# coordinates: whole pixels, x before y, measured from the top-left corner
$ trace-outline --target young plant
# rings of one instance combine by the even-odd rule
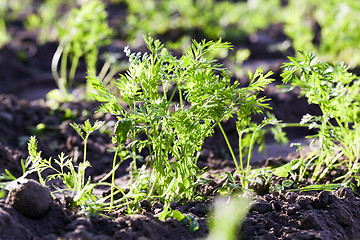
[[[79,9],[74,8],[69,17],[64,27],[59,27],[60,43],[53,57],[51,67],[52,73],[59,89],[49,95],[49,97],[60,98],[60,100],[71,100],[71,96],[69,92],[73,85],[75,75],[79,62],[80,58],[84,57],[87,69],[96,74],[96,67],[99,51],[99,47],[103,46],[108,43],[112,32],[107,23],[107,15],[104,4],[100,1],[96,0],[91,0]],[[85,98],[86,98],[89,90],[87,85],[85,92]],[[70,69],[68,73],[68,62],[70,59]],[[58,72],[58,68],[60,65],[60,75]]]
[[[283,67],[285,72],[282,75],[284,83],[291,82],[292,86],[301,88],[301,94],[307,98],[309,103],[318,105],[321,111],[321,116],[312,116],[308,114],[303,117],[302,122],[309,124],[309,128],[318,129],[317,133],[308,137],[313,137],[313,143],[318,140],[320,150],[316,160],[314,160],[315,168],[312,178],[315,181],[321,180],[331,168],[335,168],[340,165],[346,165],[348,169],[348,173],[338,179],[345,181],[355,173],[359,167],[360,149],[360,82],[357,76],[348,72],[348,68],[342,64],[336,63],[333,65],[323,62],[316,61],[314,54],[300,51],[301,59],[289,57],[291,63],[285,63]]]
[[[93,126],[91,125],[89,120],[87,120],[81,125],[74,123],[70,123],[70,124],[83,140],[84,142],[83,159],[82,163],[79,164],[79,174],[77,178],[78,185],[77,183],[78,189],[75,190],[81,190],[81,189],[84,185],[85,181],[85,170],[87,166],[91,166],[90,165],[86,158],[87,150],[87,142],[89,135],[101,127],[104,123],[105,122],[100,121],[96,121]],[[80,172],[80,170],[83,170],[84,172]]]
[[[241,112],[243,117],[255,112],[260,112],[262,108],[267,106],[262,99],[257,99],[254,92],[268,84],[271,80],[265,78],[253,79],[249,88],[239,88],[239,82],[230,83],[231,75],[212,58],[207,58],[208,54],[218,49],[230,49],[230,44],[219,41],[213,42],[198,42],[194,40],[192,45],[185,55],[178,59],[171,54],[160,42],[149,37],[144,38],[150,54],[131,53],[128,48],[124,49],[131,63],[128,71],[117,80],[117,85],[120,97],[126,106],[119,101],[116,96],[108,91],[101,80],[89,72],[88,81],[96,91],[92,96],[97,100],[104,103],[99,109],[118,116],[119,121],[125,121],[131,124],[129,131],[131,139],[128,147],[135,147],[140,151],[146,147],[150,153],[146,164],[150,169],[146,178],[142,178],[141,191],[147,199],[156,198],[168,205],[171,201],[190,200],[196,196],[196,188],[201,171],[196,165],[203,142],[205,138],[212,135],[215,127],[224,119],[230,118],[233,114]],[[142,133],[148,137],[144,140],[134,138]],[[169,208],[166,204],[162,217],[166,215]],[[133,166],[137,173],[137,168],[135,160]]]
[[[12,174],[6,169],[5,168],[5,173],[3,173],[0,177],[1,182],[0,183],[0,188],[3,189],[10,190],[16,187],[17,181],[25,178],[30,174],[36,172],[40,173],[39,172],[39,166],[42,159],[41,156],[41,152],[37,152],[37,143],[36,138],[32,136],[29,140],[28,143],[28,153],[29,155],[24,162],[23,158],[21,161],[22,173],[21,177],[16,177]],[[38,174],[40,183],[44,183],[44,181],[40,174]]]
[[[305,0],[301,1],[289,1],[281,15],[285,20],[284,29],[286,34],[291,38],[294,49],[305,49],[309,51],[313,51],[324,61],[330,62],[337,61],[343,61],[352,67],[354,67],[360,63],[358,56],[360,52],[358,46],[360,42],[360,36],[356,30],[358,25],[360,24],[360,20],[357,16],[360,9],[360,2],[348,0],[333,0],[317,2],[310,0]],[[297,57],[302,57],[300,53]]]
[[[84,148],[83,161],[76,168],[73,163],[73,160],[69,158],[62,153],[58,157],[58,159],[42,159],[39,164],[38,171],[39,179],[43,179],[42,178],[40,173],[47,169],[51,169],[56,173],[51,174],[46,177],[46,182],[53,179],[61,179],[67,188],[63,189],[57,188],[59,189],[55,192],[59,191],[61,192],[70,191],[72,199],[76,205],[80,205],[84,204],[90,200],[94,202],[96,198],[92,195],[92,191],[95,185],[90,183],[90,177],[85,184],[85,171],[87,167],[91,166],[89,160],[88,162],[86,158],[87,148],[87,141],[90,134],[98,129],[102,126],[104,122],[96,121],[93,126],[90,123],[88,119],[84,124],[80,125],[73,123],[70,124],[81,137],[84,141]],[[39,181],[45,186],[45,180]]]
[[[90,182],[90,177],[85,184],[85,171],[87,167],[91,166],[89,161],[86,160],[87,140],[90,134],[102,126],[104,122],[96,121],[92,126],[88,120],[83,125],[79,125],[74,123],[70,125],[74,128],[84,141],[84,154],[83,161],[78,166],[74,166],[73,160],[63,153],[59,154],[58,159],[43,159],[40,152],[37,151],[37,142],[35,137],[31,137],[28,143],[28,148],[29,156],[25,162],[21,160],[23,175],[18,178],[14,177],[7,169],[0,179],[6,181],[0,185],[0,186],[8,190],[14,187],[16,183],[19,179],[24,178],[33,172],[37,172],[40,183],[45,186],[48,181],[55,179],[61,179],[66,188],[62,189],[56,186],[56,191],[52,192],[53,195],[57,192],[71,192],[72,202],[74,206],[78,206],[88,204],[89,201],[93,202],[97,199],[92,193],[94,187],[99,184],[94,184]],[[45,170],[51,170],[55,173],[50,174],[43,178],[42,173]]]

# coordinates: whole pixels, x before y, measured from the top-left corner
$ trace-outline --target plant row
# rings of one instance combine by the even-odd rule
[[[74,79],[79,63],[83,61],[88,69],[106,82],[110,82],[114,75],[127,67],[126,63],[119,61],[120,55],[109,50],[101,57],[102,67],[98,67],[99,49],[111,43],[114,38],[119,36],[136,45],[141,41],[143,34],[150,34],[158,38],[166,38],[166,47],[181,50],[184,54],[191,43],[191,38],[215,40],[221,38],[234,43],[245,43],[251,35],[261,30],[266,30],[270,25],[281,24],[287,37],[282,42],[268,43],[270,51],[281,51],[288,56],[293,49],[306,49],[314,52],[325,61],[331,62],[336,60],[343,61],[354,68],[358,63],[358,47],[360,39],[358,32],[360,4],[356,1],[347,1],[333,0],[324,2],[302,1],[291,0],[284,4],[279,0],[222,1],[208,0],[203,1],[181,0],[176,1],[170,0],[159,1],[153,0],[144,1],[134,0],[113,0],[107,5],[98,0],[59,1],[55,0],[47,0],[40,4],[31,0],[24,1],[7,1],[0,5],[0,45],[4,44],[12,38],[6,27],[19,19],[26,29],[37,32],[39,44],[56,41],[59,43],[52,60],[51,71],[59,89],[49,94],[49,98],[61,101],[75,99],[70,93],[74,85]],[[238,66],[252,54],[246,49],[238,49],[233,55],[224,49],[213,54],[225,58],[229,58]],[[107,11],[114,12],[117,8],[120,12],[115,15],[122,19],[115,23],[110,22]],[[89,99],[89,86],[87,86],[83,98]]]
[[[289,57],[289,62],[283,64],[282,81],[289,90],[295,87],[301,88],[301,94],[307,98],[308,102],[319,106],[321,114],[317,116],[306,114],[300,123],[286,124],[269,115],[260,123],[252,122],[252,116],[270,109],[267,98],[258,96],[273,80],[270,73],[264,74],[260,67],[255,73],[249,72],[249,84],[241,88],[238,80],[233,81],[231,73],[213,58],[213,52],[222,49],[232,49],[228,42],[194,41],[184,56],[175,57],[165,48],[161,42],[150,37],[145,37],[148,53],[132,53],[128,47],[124,50],[129,59],[129,69],[114,82],[117,92],[109,88],[103,81],[89,70],[87,78],[89,86],[93,88],[92,97],[100,103],[99,111],[112,114],[117,118],[112,137],[113,148],[111,150],[114,154],[112,168],[103,178],[95,182],[85,178],[85,172],[91,165],[86,156],[88,138],[106,122],[98,121],[92,123],[88,120],[81,124],[70,124],[84,141],[84,154],[82,162],[75,164],[72,159],[62,153],[56,158],[43,159],[38,149],[36,137],[31,137],[28,143],[29,158],[21,162],[23,175],[17,178],[7,170],[1,176],[1,187],[7,190],[16,187],[18,179],[25,178],[32,173],[36,173],[41,184],[46,185],[53,179],[60,179],[64,187],[54,186],[53,195],[60,192],[71,197],[72,207],[80,208],[87,214],[111,212],[125,206],[129,215],[141,211],[143,200],[163,203],[163,212],[157,213],[160,219],[174,217],[190,226],[191,232],[197,229],[196,220],[171,208],[170,204],[175,201],[182,202],[201,200],[218,195],[240,195],[246,192],[257,192],[251,187],[255,184],[266,188],[268,192],[323,190],[333,190],[342,186],[350,186],[356,194],[360,185],[358,173],[360,168],[360,82],[357,76],[349,72],[345,65],[336,63],[332,65],[318,60],[312,53],[300,52],[301,58]],[[312,144],[317,145],[317,150],[293,160],[287,164],[274,168],[251,169],[251,158],[254,147],[270,130],[279,141],[285,139],[282,129],[291,126],[300,126],[315,130],[315,134],[307,137],[313,139]],[[203,176],[207,169],[200,169],[197,164],[205,138],[212,136],[216,127],[220,129],[229,147],[236,169],[231,173],[223,173],[226,181],[222,181],[217,190],[207,195],[201,193],[198,188],[211,181]],[[239,156],[235,156],[221,122],[235,117],[239,141]],[[115,182],[117,170],[125,160],[131,161],[130,168],[130,179],[127,186],[117,186]],[[326,178],[328,173],[346,168],[332,183],[322,183]],[[110,190],[102,196],[93,195],[93,190],[99,186],[106,187]],[[138,154],[142,149],[147,149],[149,156],[143,160]],[[300,187],[304,179],[311,179],[314,184]],[[275,185],[271,181],[274,177],[281,178]],[[301,150],[301,144],[294,144]]]

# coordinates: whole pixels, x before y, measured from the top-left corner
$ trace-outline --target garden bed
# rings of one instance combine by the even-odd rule
[[[207,239],[219,239],[219,235],[215,235],[213,223],[237,226],[235,239],[360,239],[360,199],[358,195],[358,163],[359,131],[356,119],[360,119],[359,112],[350,107],[348,113],[353,122],[339,130],[339,125],[348,123],[340,116],[333,116],[330,107],[300,93],[310,85],[300,84],[290,91],[279,91],[278,86],[283,84],[284,79],[291,80],[290,70],[301,65],[302,73],[325,76],[323,80],[329,80],[326,74],[342,70],[323,63],[306,68],[310,55],[303,54],[304,60],[288,59],[286,55],[295,55],[291,46],[284,51],[276,47],[288,41],[283,24],[275,23],[261,30],[250,33],[234,44],[234,50],[248,49],[250,53],[247,60],[234,63],[234,59],[223,58],[219,61],[232,71],[235,76],[227,78],[226,74],[221,75],[218,68],[209,67],[211,74],[206,77],[220,76],[243,89],[252,85],[251,76],[244,74],[249,70],[254,74],[260,66],[265,71],[252,80],[272,77],[274,81],[264,81],[265,88],[241,92],[236,92],[250,98],[253,94],[258,99],[265,96],[269,101],[254,100],[255,104],[244,101],[243,105],[249,104],[252,128],[260,126],[266,114],[253,114],[264,107],[280,121],[273,124],[291,124],[283,130],[289,139],[288,143],[277,144],[274,138],[269,132],[264,135],[266,154],[256,153],[260,146],[255,143],[250,164],[257,174],[242,176],[247,170],[239,169],[239,151],[238,118],[220,116],[206,121],[209,114],[194,110],[193,118],[199,121],[199,129],[211,125],[212,121],[220,123],[201,145],[194,169],[205,170],[192,179],[196,187],[186,187],[185,180],[178,185],[179,193],[191,197],[167,202],[178,197],[174,194],[157,187],[144,187],[128,198],[123,197],[134,190],[127,184],[133,180],[137,170],[144,166],[146,170],[162,171],[152,165],[157,152],[145,140],[159,133],[161,129],[176,128],[174,137],[170,130],[167,135],[178,141],[182,126],[189,124],[185,116],[182,125],[175,121],[168,125],[157,126],[150,135],[145,131],[135,137],[148,146],[136,152],[138,157],[121,158],[114,154],[125,143],[130,153],[131,141],[136,142],[132,132],[151,122],[137,119],[146,107],[149,120],[152,116],[149,111],[163,107],[152,95],[144,102],[133,101],[135,95],[116,103],[111,103],[109,95],[100,88],[96,89],[99,102],[84,99],[85,71],[89,69],[89,64],[81,58],[73,81],[78,88],[73,88],[71,100],[62,102],[45,94],[58,87],[50,70],[54,54],[59,48],[58,41],[39,44],[36,33],[25,29],[21,22],[13,21],[9,28],[14,39],[0,49],[0,170],[3,185],[12,175],[18,178],[16,187],[5,186],[10,192],[1,190],[0,211],[0,239]],[[97,206],[74,200],[80,191],[53,191],[65,188],[66,182],[62,178],[45,179],[54,171],[48,168],[29,172],[25,181],[21,174],[32,165],[21,165],[21,161],[38,154],[43,159],[61,159],[62,154],[72,159],[75,165],[75,173],[80,172],[81,161],[87,160],[91,165],[79,179],[90,179],[89,184],[105,182],[94,187],[90,193],[106,199],[106,211],[95,211]],[[200,42],[192,51],[198,64],[186,66],[187,60],[175,63],[184,65],[180,69],[176,64],[171,68],[171,58],[162,51],[150,51],[145,48],[156,44],[151,37],[136,43],[136,50],[158,57],[152,62],[160,63],[163,76],[170,73],[175,74],[188,67],[189,71],[203,64],[206,58],[196,58],[195,50],[206,50],[206,42],[199,39],[212,33],[205,29],[169,29],[163,33],[156,32],[162,41],[178,40],[183,35],[190,34]],[[153,94],[157,96],[171,95],[167,111],[162,118],[172,120],[170,112],[177,112],[177,104],[186,109],[182,113],[201,102],[191,101],[191,88],[182,90],[189,95],[173,94],[181,82],[177,82],[166,90],[167,83],[160,86]],[[310,146],[309,134],[325,139],[328,129],[341,132],[327,139],[345,140],[339,144],[337,140],[329,149],[336,149],[330,160],[324,155],[317,155],[329,162],[329,167],[317,167],[310,155],[324,147],[318,142]],[[128,10],[124,5],[106,2],[110,25],[116,26]],[[121,37],[125,33],[123,29],[117,33],[117,39],[98,51],[122,52],[127,44]],[[161,155],[172,157],[164,163],[164,169],[172,169],[166,173],[174,174],[177,160],[182,159],[183,155],[173,150]],[[138,58],[127,51],[127,56],[121,56],[118,60],[127,62],[129,57],[134,71],[150,58]],[[351,88],[357,84],[357,77],[343,74],[338,79],[350,78],[345,81],[347,94],[352,95]],[[87,140],[82,134],[87,121],[95,126]],[[233,206],[232,212],[225,213],[234,198],[241,198],[244,202]],[[338,97],[338,93],[325,88],[323,96],[328,96],[331,100]],[[88,81],[96,88],[98,79],[87,72]],[[322,114],[326,113],[328,109],[330,121],[320,126]],[[300,127],[299,123],[306,113],[314,117]],[[137,112],[121,119],[115,115],[116,110],[126,116],[126,112]],[[218,210],[226,214],[222,223],[216,216]],[[103,108],[103,112],[96,112],[106,100],[112,104]],[[171,185],[166,177],[159,182],[170,189]],[[213,105],[204,100],[207,111],[212,113]],[[233,222],[228,219],[241,213],[246,214]],[[349,103],[359,106],[359,98],[355,96]],[[226,49],[220,42],[210,42],[208,46],[219,46]],[[176,60],[183,56],[179,49],[174,54]],[[349,133],[351,143],[340,137]],[[193,190],[193,195],[179,190],[188,188]],[[113,200],[118,200],[122,203],[113,208]],[[190,159],[193,155],[192,149],[182,148],[189,152]],[[138,200],[145,193],[152,197]],[[102,126],[95,127],[98,121],[104,121]],[[46,179],[46,187],[38,183]],[[213,93],[224,90],[214,88]],[[37,152],[30,148],[36,144]],[[132,126],[126,127],[130,118]],[[240,71],[236,64],[243,64]],[[225,82],[224,89],[231,88]],[[270,76],[265,75],[270,71],[274,73]],[[314,26],[315,33],[321,31]],[[291,142],[298,144],[290,148]],[[122,76],[129,81],[132,77]],[[220,237],[226,239],[226,232]],[[84,181],[81,187],[87,187]],[[123,162],[117,164],[118,158]],[[142,90],[136,94],[144,94]],[[238,102],[245,99],[237,98]]]
[[[186,204],[174,203],[172,207],[184,213],[191,213],[197,220],[200,227],[195,233],[189,233],[187,226],[172,218],[165,221],[160,221],[154,216],[161,208],[160,204],[151,206],[144,202],[144,212],[134,215],[126,215],[120,210],[111,213],[112,220],[99,216],[87,218],[76,211],[67,210],[65,199],[61,197],[51,202],[49,210],[39,218],[34,219],[23,215],[7,204],[4,199],[0,204],[1,208],[1,225],[6,226],[1,229],[1,237],[5,239],[10,236],[14,239],[55,239],[59,237],[63,239],[141,239],[198,239],[205,238],[208,234],[207,216],[214,203],[213,199],[203,202],[191,202]],[[332,192],[324,191],[275,193],[258,196],[253,200],[254,206],[247,216],[242,227],[242,233],[243,239],[356,239],[360,237],[358,233],[360,199],[354,194],[350,188],[346,187]],[[81,149],[81,143],[80,139],[75,140],[71,145],[67,145],[71,138],[79,138],[68,125],[67,121],[60,124],[61,111],[51,116],[49,108],[24,100],[20,100],[12,95],[2,94],[0,104],[2,116],[1,127],[1,135],[7,137],[7,141],[1,143],[1,164],[2,172],[6,168],[15,175],[20,175],[19,159],[27,157],[26,144],[19,145],[19,141],[22,137],[29,136],[31,132],[27,126],[35,126],[40,123],[45,123],[50,126],[59,126],[58,130],[49,135],[45,134],[39,138],[39,147],[43,152],[44,157],[54,156],[54,152],[63,151],[72,156],[77,143]],[[111,140],[104,135],[98,134],[89,139],[89,146],[92,165],[88,172],[94,179],[111,169],[111,155],[106,152],[105,145]],[[218,148],[226,148],[225,143],[215,141],[220,137],[213,137],[205,144],[204,155],[199,163],[203,166],[212,166],[207,174],[215,176],[226,171],[232,171],[235,167],[232,161],[214,155],[214,149],[220,152]],[[93,109],[92,104],[75,104],[74,109],[87,109],[90,113]],[[128,165],[124,164],[117,172],[117,176],[122,176],[126,179]],[[288,161],[295,157],[294,153],[287,158],[283,157],[283,161]],[[212,188],[223,179],[215,179]],[[56,151],[48,149],[52,145],[58,147]],[[39,198],[35,194],[32,198]],[[261,166],[259,161],[256,166]],[[119,183],[124,182],[119,179]]]

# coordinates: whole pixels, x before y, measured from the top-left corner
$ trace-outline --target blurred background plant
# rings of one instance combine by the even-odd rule
[[[65,9],[70,9],[75,6],[76,1],[72,2],[65,0],[60,1],[56,0],[47,0],[37,8],[36,11],[28,15],[25,23],[25,27],[30,30],[38,32],[38,40],[39,44],[43,44],[47,42],[57,41],[59,38],[59,32],[57,27],[67,14],[63,15],[65,14],[60,10]]]
[[[98,59],[99,51],[99,47],[109,44],[111,41],[112,30],[108,27],[107,20],[107,14],[105,10],[105,6],[101,1],[93,0],[85,4],[79,9],[73,8],[64,25],[65,26],[58,26],[60,43],[53,57],[51,68],[53,76],[58,86],[61,99],[72,100],[71,95],[69,95],[69,90],[73,87],[73,83],[80,58],[84,58],[86,65],[86,69],[96,75],[96,66]],[[84,98],[88,98],[89,87],[87,84],[85,91]],[[70,62],[70,68],[68,71],[68,59]],[[60,67],[60,74],[58,74],[58,67]]]
[[[246,216],[250,208],[251,197],[247,196],[235,196],[230,198],[219,197],[215,200],[214,209],[212,213],[211,217],[209,217],[209,234],[206,240],[218,240],[216,239],[232,240],[239,239],[238,236],[242,223]]]
[[[284,29],[286,34],[292,39],[294,49],[300,50],[313,51],[321,60],[329,62],[338,61],[343,61],[348,65],[354,67],[360,63],[359,60],[360,49],[358,48],[360,40],[360,32],[358,29],[360,22],[360,1],[345,0],[315,1],[308,0],[302,1],[290,0],[285,9],[285,22]]]
[[[257,48],[252,49],[251,44],[266,44],[265,48],[261,50],[260,57],[267,57],[266,53],[280,52],[280,56],[296,55],[298,49],[312,51],[323,61],[332,62],[336,60],[343,61],[352,68],[359,64],[359,48],[360,34],[357,28],[360,22],[360,2],[348,0],[331,0],[324,2],[305,0],[300,2],[293,0],[284,1],[278,0],[217,1],[213,0],[158,0],[110,0],[106,1],[86,0],[71,1],[67,0],[46,0],[42,1],[28,0],[0,0],[0,46],[5,44],[16,45],[18,41],[10,41],[17,37],[17,30],[33,32],[39,45],[56,42],[59,46],[55,53],[52,65],[52,73],[58,85],[60,94],[50,94],[51,98],[69,100],[69,91],[74,87],[73,82],[76,74],[88,68],[95,73],[102,68],[97,65],[98,59],[109,71],[108,79],[125,69],[117,61],[109,70],[107,59],[99,59],[104,46],[114,45],[115,41],[125,41],[134,49],[144,47],[143,34],[149,34],[153,37],[161,40],[167,48],[183,54],[191,44],[191,39],[201,40],[205,39],[214,41],[221,38],[234,44],[234,50],[222,49],[213,53],[216,58],[226,61],[226,65],[236,77],[246,77],[241,67],[245,61],[253,58]],[[274,41],[272,29],[276,24],[281,30],[282,38]],[[85,73],[81,78],[85,83]]]
[[[205,38],[209,40],[215,40],[219,38],[236,43],[244,40],[245,36],[254,32],[260,29],[264,29],[272,23],[279,21],[278,15],[281,5],[281,1],[277,0],[266,1],[262,0],[238,1],[240,2],[207,0],[194,1],[190,0],[166,0],[162,1],[150,0],[146,1],[136,0],[122,0],[128,7],[128,13],[125,31],[129,39],[135,39],[149,33],[154,36],[160,36],[169,35],[174,39],[181,39],[181,37],[187,36],[189,46],[191,44],[190,39],[196,37]]]
[[[5,17],[0,17],[0,47],[7,43],[10,38],[10,37],[7,32],[6,28]],[[6,6],[4,3],[5,2],[0,2],[0,16],[5,16],[5,12],[7,11]]]
[[[114,28],[122,38],[136,45],[142,38],[143,34],[149,34],[163,41],[168,48],[180,49],[184,50],[191,45],[191,39],[199,39],[216,40],[220,37],[235,44],[247,41],[248,36],[260,30],[264,30],[274,24],[283,23],[285,33],[291,40],[295,49],[302,49],[316,52],[316,56],[323,56],[325,60],[332,61],[336,59],[344,60],[352,66],[358,63],[357,56],[359,51],[356,47],[360,38],[360,34],[357,30],[360,20],[359,13],[360,5],[358,1],[344,0],[332,0],[321,2],[308,0],[300,1],[290,0],[285,2],[278,0],[218,1],[212,0],[165,0],[161,1],[151,0],[144,1],[138,0],[112,0],[100,3],[106,7],[108,12],[113,8],[120,6],[125,9],[126,21],[122,21]],[[1,30],[6,32],[6,25],[15,21],[21,21],[27,29],[38,32],[38,39],[40,43],[59,40],[63,39],[57,26],[63,24],[73,13],[73,8],[79,9],[86,5],[92,4],[93,0],[72,1],[66,0],[48,0],[41,2],[30,0],[18,1],[0,0],[0,7],[1,14],[0,21]],[[88,20],[91,16],[99,14],[88,14]]]

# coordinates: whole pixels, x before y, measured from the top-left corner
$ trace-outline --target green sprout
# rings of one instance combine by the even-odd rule
[[[85,4],[79,9],[74,8],[71,13],[64,27],[59,27],[60,43],[52,59],[51,70],[59,89],[55,92],[51,92],[49,96],[55,96],[55,98],[60,98],[60,100],[71,100],[70,90],[71,90],[80,58],[84,57],[87,68],[96,74],[96,67],[99,51],[99,47],[106,45],[109,42],[112,32],[107,23],[105,8],[104,4],[97,0],[92,0]],[[70,69],[68,74],[68,60],[70,60]],[[89,91],[88,86],[85,92],[85,98]],[[58,72],[58,68],[60,65],[60,75]]]
[[[319,147],[319,151],[308,156],[306,160],[308,166],[314,165],[315,167],[312,177],[313,182],[321,180],[330,169],[336,168],[341,165],[347,166],[348,171],[345,175],[333,180],[349,183],[349,179],[352,179],[358,171],[359,167],[360,149],[360,88],[360,82],[357,76],[349,72],[347,67],[343,64],[337,63],[333,65],[323,62],[317,61],[313,53],[300,51],[301,59],[289,57],[291,62],[283,64],[284,72],[282,75],[284,83],[291,82],[293,87],[300,87],[302,95],[306,97],[309,103],[318,105],[321,111],[321,116],[313,116],[308,114],[304,115],[301,123],[306,123],[310,129],[317,129],[316,133],[309,137],[313,138],[312,144],[318,141]]]
[[[239,88],[239,82],[230,83],[231,75],[213,59],[206,56],[217,49],[230,49],[230,44],[219,41],[215,42],[195,41],[185,55],[178,60],[158,41],[146,36],[145,41],[151,54],[132,53],[129,49],[125,49],[131,64],[129,70],[117,80],[117,85],[121,99],[128,107],[128,112],[115,96],[108,91],[101,80],[89,72],[88,81],[96,91],[92,96],[102,104],[99,110],[117,115],[120,121],[131,122],[130,136],[131,140],[127,147],[140,150],[146,148],[151,152],[146,164],[150,169],[146,177],[136,175],[144,184],[140,184],[140,190],[133,189],[134,192],[142,192],[146,199],[156,198],[165,203],[164,211],[160,217],[167,216],[169,209],[168,204],[172,201],[191,200],[196,197],[196,188],[201,171],[196,165],[204,139],[212,134],[216,125],[220,124],[223,119],[227,119],[236,113],[240,113],[244,116],[261,111],[267,104],[263,103],[265,99],[257,99],[255,91],[261,89],[272,80],[265,77],[258,71],[248,88]],[[148,139],[142,140],[134,138],[142,132],[146,135]],[[133,164],[135,174],[139,173],[135,160]],[[121,140],[126,136],[121,134]],[[141,183],[134,178],[135,183]]]

